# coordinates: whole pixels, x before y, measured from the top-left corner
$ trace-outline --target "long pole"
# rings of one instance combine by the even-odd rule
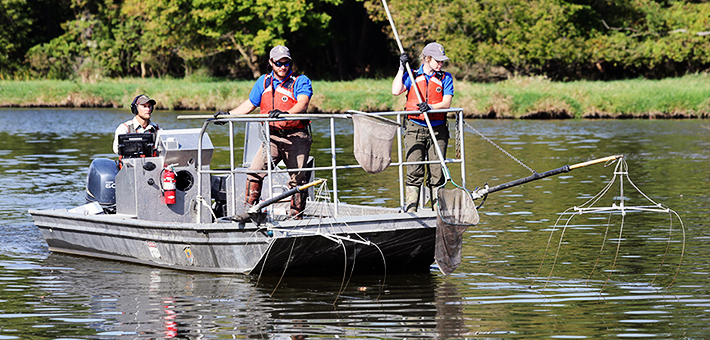
[[[401,42],[396,28],[392,17],[387,4],[386,0],[382,0],[383,5],[393,32],[395,38],[399,48],[401,54],[405,53]],[[417,86],[416,85],[414,76],[411,69],[409,63],[406,63],[405,66],[408,74],[416,91],[417,98],[420,103],[423,102],[422,97]]]
[[[446,167],[442,152],[438,145],[433,128],[428,116],[428,112],[423,112],[424,117],[434,145],[436,153],[439,158],[446,181],[450,180],[450,176]],[[403,54],[404,50],[392,17],[387,4],[386,0],[382,0],[383,5],[396,40],[401,54]],[[406,63],[405,66],[412,84],[411,86],[414,88],[417,98],[420,103],[424,102],[410,67],[409,63]]]
[[[269,199],[262,202],[257,205],[251,207],[247,212],[251,214],[259,212],[263,208],[295,194],[303,191],[313,186],[323,183],[326,179],[319,179],[314,181],[295,188],[291,189],[280,194],[274,197]]]
[[[575,169],[591,165],[618,159],[623,157],[623,155],[614,155],[589,161],[572,165],[568,165],[541,173],[534,172],[531,176],[519,179],[492,187],[480,189],[472,194],[473,199],[478,199],[490,193],[502,190],[527,183],[536,180],[559,174],[568,172]]]

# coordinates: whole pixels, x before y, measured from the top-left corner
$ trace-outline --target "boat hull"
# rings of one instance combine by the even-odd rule
[[[389,272],[428,270],[434,257],[436,215],[432,212],[409,214],[397,213],[349,217],[305,219],[301,221],[275,222],[260,226],[249,223],[173,223],[138,220],[129,215],[113,214],[83,215],[63,210],[31,210],[35,223],[42,233],[51,251],[189,271],[220,273],[264,274],[296,274],[303,273],[383,270]]]

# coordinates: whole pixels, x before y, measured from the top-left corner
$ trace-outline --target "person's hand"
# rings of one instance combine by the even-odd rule
[[[427,112],[433,109],[431,105],[427,103],[422,102],[422,103],[417,104],[419,108],[420,112]]]
[[[402,53],[400,56],[400,68],[398,69],[402,70],[405,69],[405,65],[410,62],[410,58],[409,57],[406,53]]]
[[[269,112],[269,118],[277,118],[282,114],[288,114],[288,112],[283,111],[276,109]]]
[[[214,118],[217,119],[219,118],[219,116],[229,115],[229,112],[219,111],[214,114]],[[223,125],[226,124],[226,121],[217,121],[213,124],[219,125]]]

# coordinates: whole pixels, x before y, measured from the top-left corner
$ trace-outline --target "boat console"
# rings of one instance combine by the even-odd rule
[[[209,203],[203,204],[204,200],[210,201],[210,191],[209,178],[205,177],[201,186],[195,185],[199,178],[197,171],[199,129],[184,129],[180,130],[159,130],[157,138],[157,157],[122,158],[122,167],[116,176],[116,210],[118,214],[132,215],[141,220],[172,222],[187,222],[210,223],[212,218],[209,212]],[[165,204],[165,197],[164,172],[169,170],[175,173],[175,204]],[[202,142],[201,163],[204,170],[209,170],[213,149],[209,136],[205,134]],[[198,208],[204,210],[200,215],[200,221],[196,220]],[[198,193],[198,187],[203,191]]]

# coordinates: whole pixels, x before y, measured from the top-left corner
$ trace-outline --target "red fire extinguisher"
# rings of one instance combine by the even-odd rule
[[[176,188],[175,184],[176,180],[175,173],[170,166],[164,168],[162,176],[162,182],[164,198],[165,204],[176,204],[176,194],[175,190]]]

